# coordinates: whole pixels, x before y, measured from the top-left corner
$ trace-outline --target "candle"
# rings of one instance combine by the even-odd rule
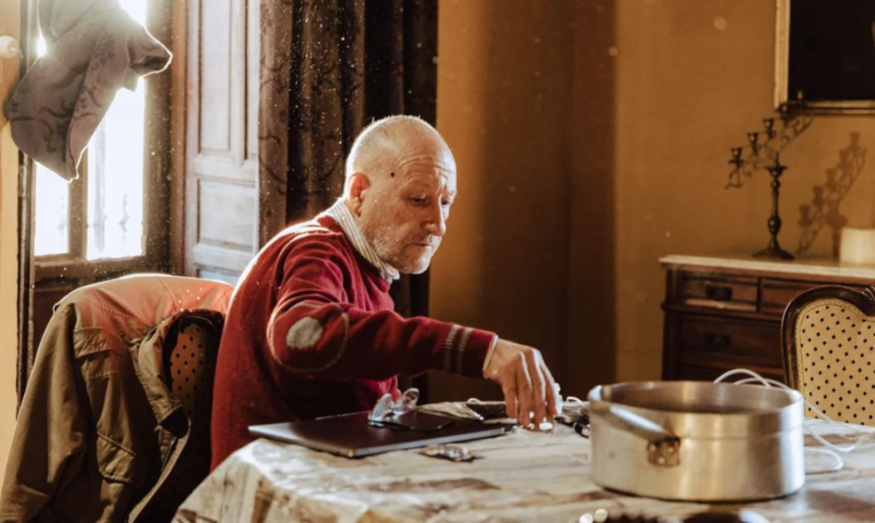
[[[847,228],[842,229],[840,254],[839,259],[843,262],[857,264],[875,265],[875,229],[867,229]]]

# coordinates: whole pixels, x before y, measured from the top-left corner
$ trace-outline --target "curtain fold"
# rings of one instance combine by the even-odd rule
[[[329,207],[342,192],[344,180],[344,160],[356,136],[372,120],[395,114],[417,115],[434,125],[436,113],[437,0],[262,0],[261,75],[259,142],[262,237],[262,244],[288,224],[307,219]],[[397,310],[404,315],[427,315],[428,291],[427,275],[403,278],[392,287]]]

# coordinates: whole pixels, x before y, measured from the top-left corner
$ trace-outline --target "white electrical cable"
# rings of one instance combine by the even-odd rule
[[[815,415],[829,424],[839,426],[857,432],[855,436],[840,434],[835,435],[850,443],[846,446],[837,445],[828,441],[810,427],[809,420],[803,421],[803,426],[811,436],[823,445],[826,449],[806,447],[806,451],[815,454],[820,454],[832,457],[836,464],[829,469],[818,471],[818,473],[829,472],[835,472],[842,469],[845,463],[840,456],[834,452],[849,453],[856,451],[862,447],[874,443],[867,441],[875,438],[875,431],[835,421],[815,406],[807,399],[803,397],[804,404],[813,411]],[[795,390],[776,380],[765,378],[753,371],[746,369],[734,369],[726,372],[713,381],[719,383],[732,376],[739,375],[747,375],[748,377],[731,383],[738,385],[744,384],[757,383],[769,388],[774,387],[789,391]]]
[[[564,401],[572,403],[582,406],[586,405],[585,404],[585,402],[575,396],[567,396]]]
[[[833,465],[827,468],[810,471],[806,469],[806,474],[812,474],[831,473],[840,471],[844,465],[843,459],[835,452],[829,449],[816,448],[812,447],[806,447],[805,451],[810,454],[819,454],[827,456],[833,460]]]

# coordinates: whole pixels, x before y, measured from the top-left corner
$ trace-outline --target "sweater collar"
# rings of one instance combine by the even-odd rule
[[[338,199],[325,213],[337,222],[354,248],[361,256],[378,270],[383,278],[390,282],[399,279],[400,275],[398,270],[385,262],[378,256],[373,246],[365,237],[356,223],[353,215],[342,199]]]

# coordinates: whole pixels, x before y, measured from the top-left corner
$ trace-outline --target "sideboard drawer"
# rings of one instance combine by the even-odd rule
[[[681,303],[686,305],[719,309],[746,311],[756,311],[758,300],[758,279],[753,277],[725,277],[687,272],[681,272],[679,280],[679,294]]]
[[[781,337],[780,326],[785,308],[792,299],[810,289],[825,285],[843,285],[860,290],[875,283],[875,268],[844,265],[834,260],[776,261],[738,257],[668,256],[659,260],[666,271],[666,293],[662,308],[664,312],[664,326],[663,379],[713,379],[730,369],[745,368],[776,379],[783,379]]]
[[[835,283],[829,283],[813,281],[791,281],[767,278],[763,278],[762,285],[762,296],[761,309],[762,313],[783,315],[784,311],[791,300],[800,294],[808,290],[826,285],[835,285]],[[865,289],[867,285],[851,284],[842,284],[845,286],[861,291]]]
[[[680,349],[682,362],[691,360],[701,362],[710,359],[723,362],[751,363],[771,367],[782,367],[780,336],[780,327],[777,323],[767,322],[754,322],[722,317],[688,314],[681,319],[680,334]]]
[[[823,285],[823,283],[795,281],[788,281],[764,278],[762,285],[762,294],[761,311],[766,314],[783,315],[784,311],[791,300],[800,294],[806,291]]]

